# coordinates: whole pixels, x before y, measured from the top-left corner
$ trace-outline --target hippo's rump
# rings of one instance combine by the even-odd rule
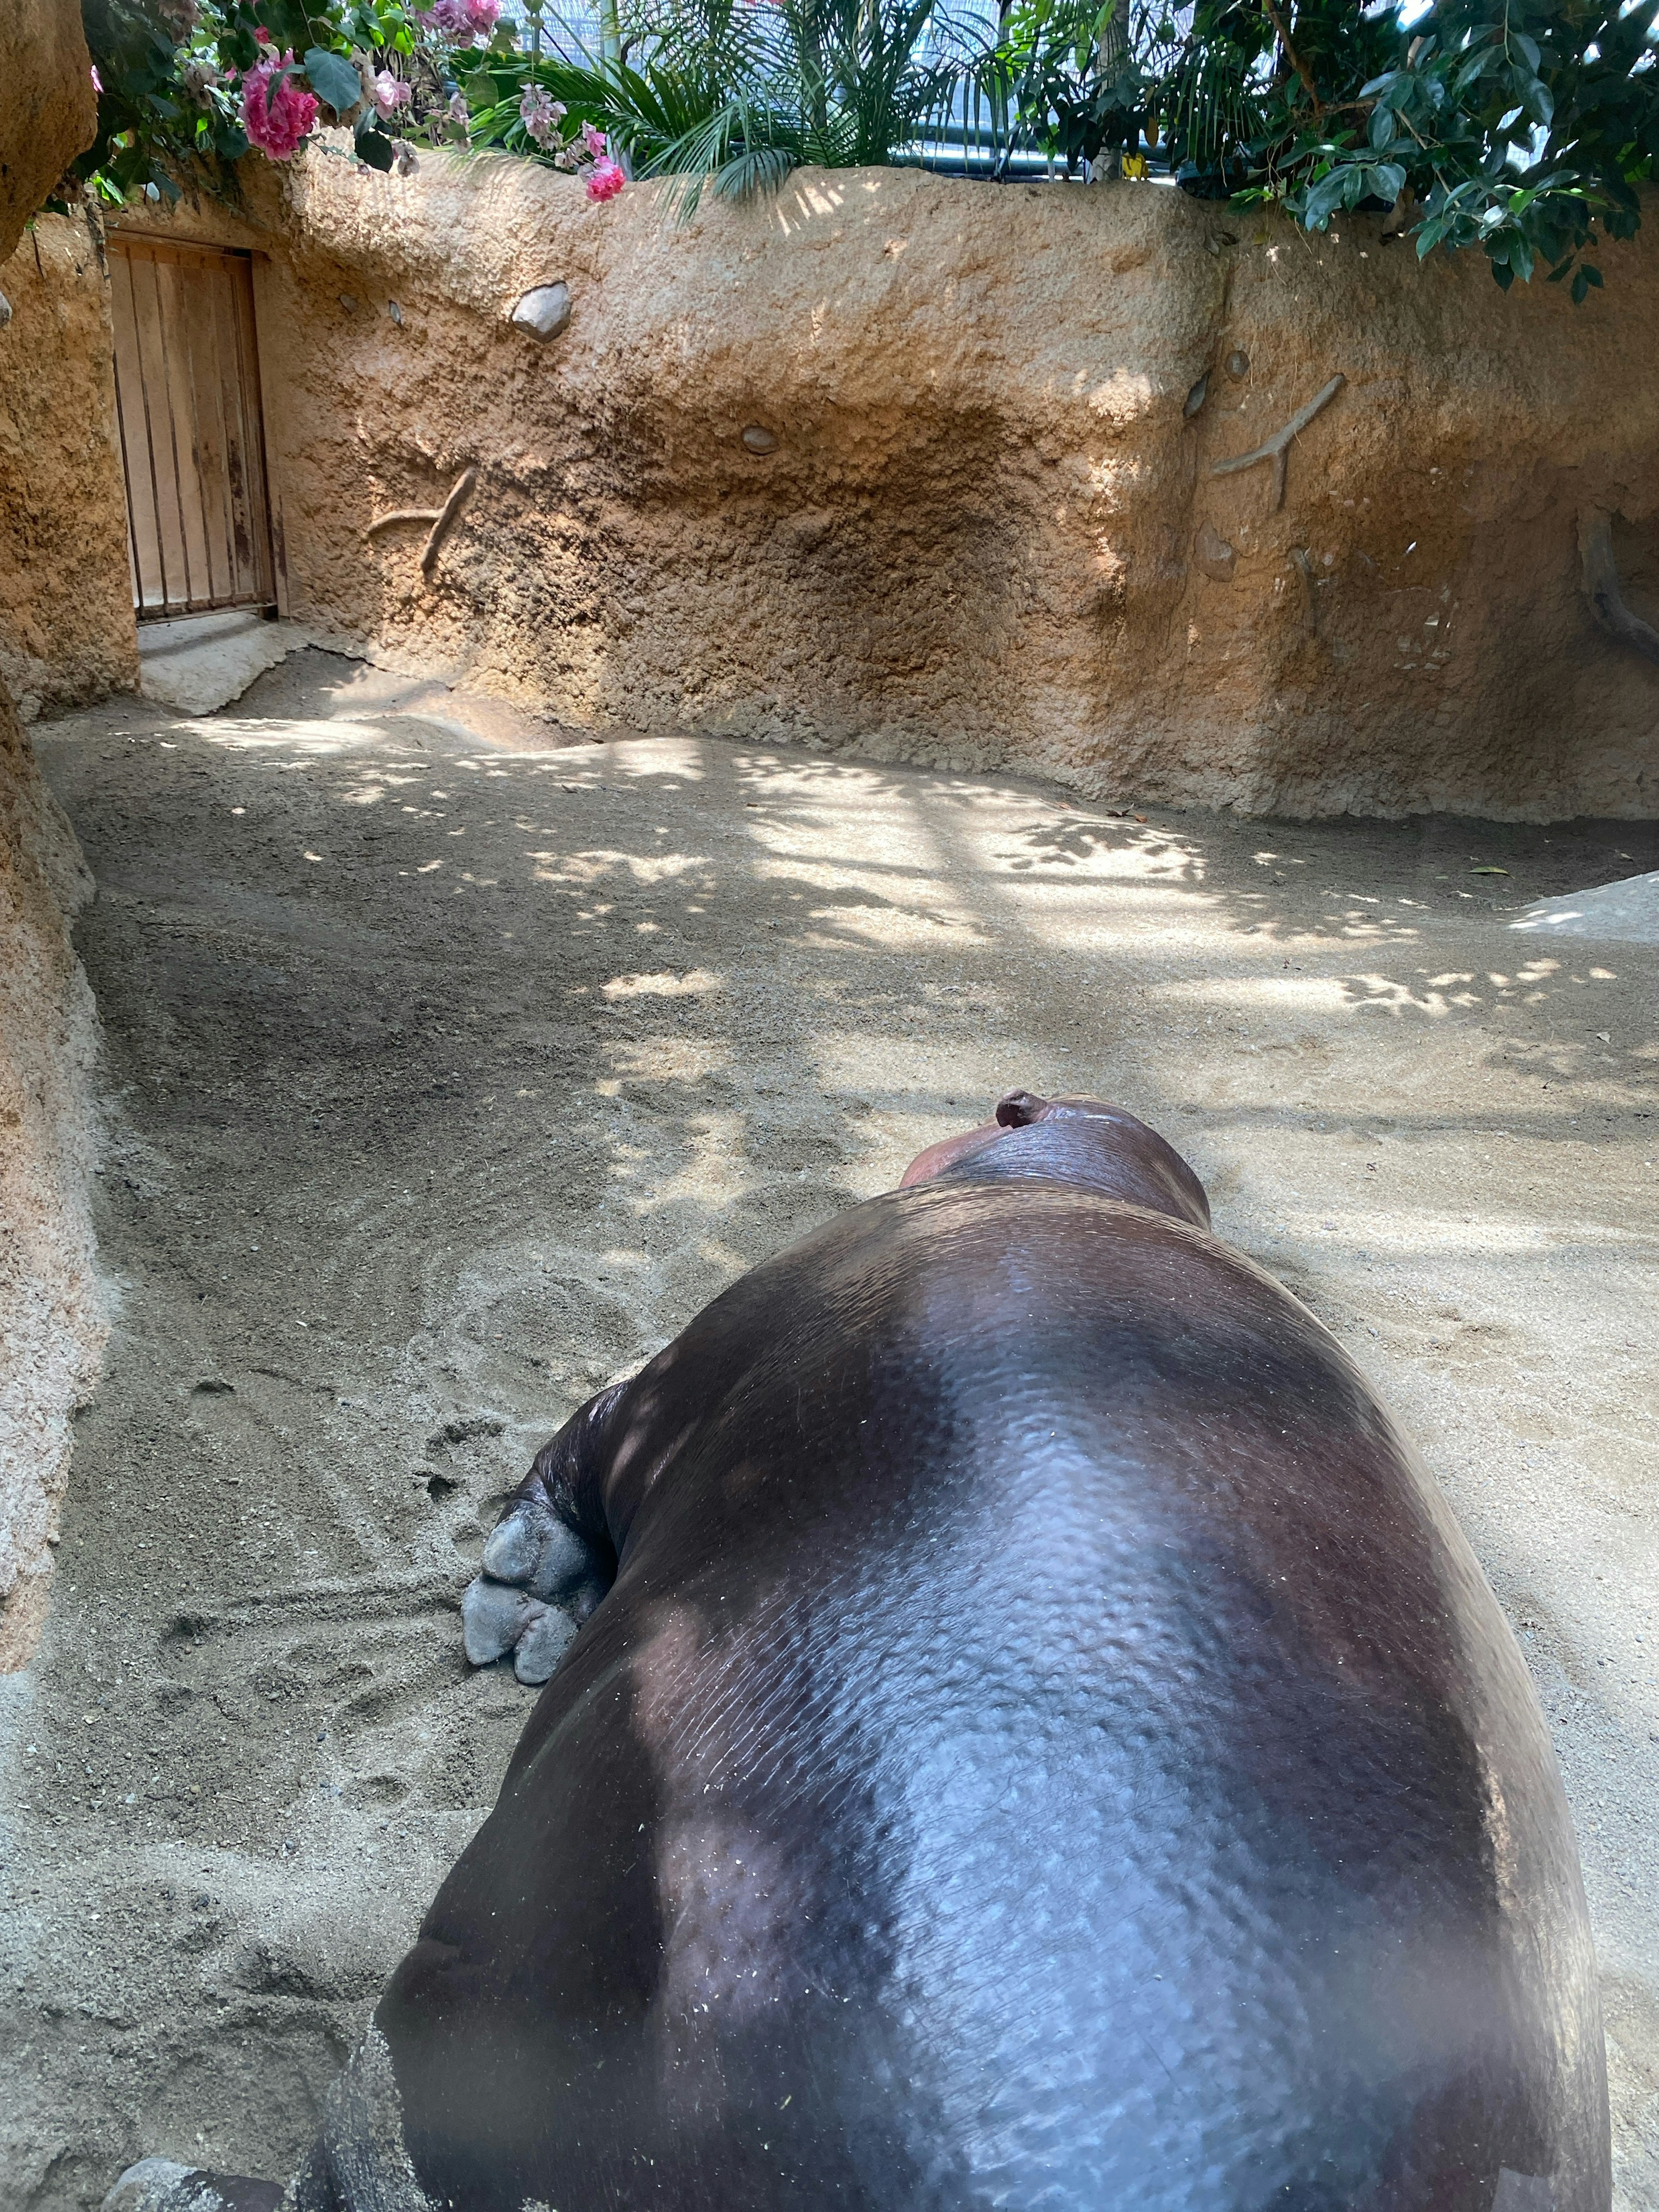
[[[1594,1994],[1579,1880],[1558,1778],[1524,1668],[1465,1542],[1417,1461],[1334,1340],[1270,1279],[1193,1227],[1062,1186],[936,1182],[860,1206],[734,1286],[605,1408],[585,1514],[618,1553],[617,1581],[543,1695],[495,1812],[451,1875],[380,2009],[422,2188],[483,2212],[662,2205],[678,2212],[1012,2207],[1013,2212],[1382,2211],[1591,2212],[1607,2201]]]

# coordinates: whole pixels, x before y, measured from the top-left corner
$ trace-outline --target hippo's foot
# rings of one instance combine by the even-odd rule
[[[486,1665],[513,1651],[515,1675],[525,1685],[541,1685],[550,1678],[580,1624],[592,1613],[609,1584],[611,1574],[591,1546],[539,1496],[521,1492],[507,1508],[484,1547],[482,1571],[468,1586],[462,1601],[465,1650],[473,1665]]]
[[[246,2177],[226,2175],[191,2167],[163,2157],[151,2156],[126,2169],[104,2198],[102,2212],[277,2212],[284,2193],[281,2185]]]

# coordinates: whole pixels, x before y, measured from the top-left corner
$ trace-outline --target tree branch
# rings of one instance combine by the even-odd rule
[[[423,574],[430,575],[441,549],[477,482],[478,470],[475,465],[465,469],[455,483],[441,510],[396,510],[374,519],[362,532],[367,539],[390,527],[406,523],[428,523],[432,526],[419,562]]]
[[[1346,375],[1339,372],[1276,433],[1251,451],[1212,464],[1211,475],[1217,476],[1239,471],[1267,459],[1273,463],[1274,509],[1282,508],[1285,496],[1288,448],[1294,438],[1304,429],[1345,384]]]
[[[1274,0],[1263,0],[1263,5],[1273,24],[1285,56],[1307,92],[1317,116],[1323,112],[1314,77],[1309,67],[1300,57],[1291,40],[1288,27]]]

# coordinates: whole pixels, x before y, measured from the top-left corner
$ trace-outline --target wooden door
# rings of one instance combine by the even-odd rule
[[[118,419],[126,486],[135,607],[141,619],[274,602],[275,585],[254,324],[251,258],[243,253],[116,234],[110,241]]]

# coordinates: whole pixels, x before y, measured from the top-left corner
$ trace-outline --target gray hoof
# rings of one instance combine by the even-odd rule
[[[524,1589],[481,1574],[469,1584],[462,1598],[464,1647],[467,1658],[474,1666],[488,1665],[514,1648],[528,1625],[532,1613],[539,1614],[545,1609]]]
[[[248,2177],[227,2175],[191,2167],[165,2157],[151,2156],[137,2162],[121,2175],[103,2200],[102,2212],[278,2212],[283,2193],[280,2185]]]
[[[199,2180],[197,2170],[161,2156],[149,2156],[137,2162],[122,2173],[103,2199],[101,2212],[172,2212],[173,2206],[188,2202],[179,2185]]]
[[[504,1513],[485,1543],[482,1562],[485,1574],[500,1582],[523,1585],[535,1597],[544,1601],[565,1599],[577,1585],[592,1576],[593,1562],[590,1547],[547,1506],[532,1498],[521,1498]]]
[[[561,1610],[538,1608],[538,1616],[529,1622],[518,1643],[514,1656],[514,1675],[525,1686],[538,1686],[550,1678],[576,1632],[575,1624]]]
[[[539,1686],[554,1674],[578,1626],[592,1615],[609,1581],[591,1546],[539,1498],[526,1494],[509,1506],[485,1542],[481,1571],[462,1595],[464,1649],[473,1666],[486,1666],[512,1651],[516,1678],[526,1686]]]

